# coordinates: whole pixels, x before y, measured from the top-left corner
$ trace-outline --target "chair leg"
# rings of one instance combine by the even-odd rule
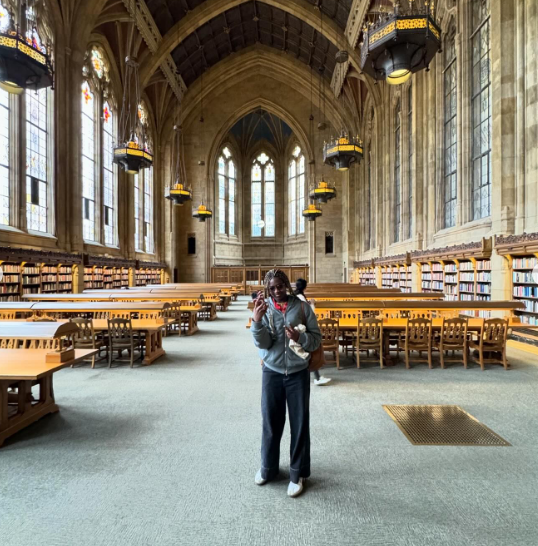
[[[131,348],[129,352],[130,356],[130,367],[133,368],[134,364],[134,345],[132,341],[131,342]]]
[[[108,353],[108,367],[111,368],[112,361],[113,355],[113,346],[111,342],[110,345]]]
[[[432,369],[432,351],[431,346],[428,350],[428,361],[429,369]]]
[[[468,367],[468,347],[466,346],[464,346],[463,352],[463,356],[464,368],[467,369]]]
[[[443,350],[441,345],[439,352],[440,358],[441,369],[445,369],[445,365],[444,358],[445,354]]]
[[[95,362],[96,358],[94,354],[92,357],[92,359],[91,368],[94,369],[95,367]]]
[[[482,347],[479,351],[479,360],[480,366],[482,371],[485,371],[484,362],[484,353],[482,349]]]
[[[356,356],[357,368],[361,369],[360,368],[360,352],[358,348],[357,347]]]
[[[409,360],[409,350],[406,349],[405,354],[406,369],[410,369]]]
[[[502,352],[502,356],[503,364],[505,370],[508,370],[508,364],[506,356],[506,347],[504,347]]]

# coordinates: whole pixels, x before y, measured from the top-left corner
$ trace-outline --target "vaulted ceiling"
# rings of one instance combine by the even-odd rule
[[[325,75],[329,80],[334,69],[337,48],[317,31],[302,20],[275,7],[252,1],[237,6],[219,15],[197,29],[172,52],[172,56],[186,85],[190,86],[206,68],[210,68],[228,56],[244,48],[258,43],[284,51],[316,69],[323,66]]]

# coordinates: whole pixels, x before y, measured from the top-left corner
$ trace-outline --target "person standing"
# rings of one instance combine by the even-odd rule
[[[295,281],[295,290],[294,295],[302,301],[308,304],[308,300],[306,298],[304,294],[308,284],[305,279],[300,278]],[[320,386],[326,385],[331,382],[331,378],[328,378],[320,375],[319,370],[313,371],[314,377],[314,384]]]
[[[281,270],[273,269],[267,273],[264,283],[264,293],[260,292],[255,302],[252,320],[251,330],[255,344],[263,361],[262,398],[262,424],[261,467],[255,477],[255,484],[263,485],[277,476],[279,472],[280,444],[286,419],[286,404],[288,409],[291,436],[290,455],[290,481],[287,493],[289,497],[296,497],[302,493],[304,486],[304,480],[310,476],[310,446],[309,413],[310,380],[308,368],[309,361],[290,349],[290,340],[298,342],[305,351],[310,353],[316,350],[321,342],[321,335],[315,315],[308,305],[304,305],[293,293],[288,277]],[[301,334],[294,328],[303,323],[307,330]]]

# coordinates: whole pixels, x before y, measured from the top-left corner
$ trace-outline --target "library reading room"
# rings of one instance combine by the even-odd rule
[[[0,0],[0,545],[27,546],[34,539],[49,546],[534,546],[538,545],[538,0]]]

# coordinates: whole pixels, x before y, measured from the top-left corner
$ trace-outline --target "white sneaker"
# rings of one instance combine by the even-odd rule
[[[260,468],[257,473],[255,477],[255,483],[260,486],[265,484],[266,482],[267,484],[267,480],[262,477],[262,473]]]
[[[325,385],[331,382],[332,379],[331,378],[327,378],[323,376],[320,376],[320,378],[314,380],[314,384],[317,385],[322,386],[320,385]]]
[[[303,490],[304,478],[299,478],[299,482],[296,484],[290,481],[288,488],[287,495],[290,497],[294,498],[298,496],[302,493]]]

